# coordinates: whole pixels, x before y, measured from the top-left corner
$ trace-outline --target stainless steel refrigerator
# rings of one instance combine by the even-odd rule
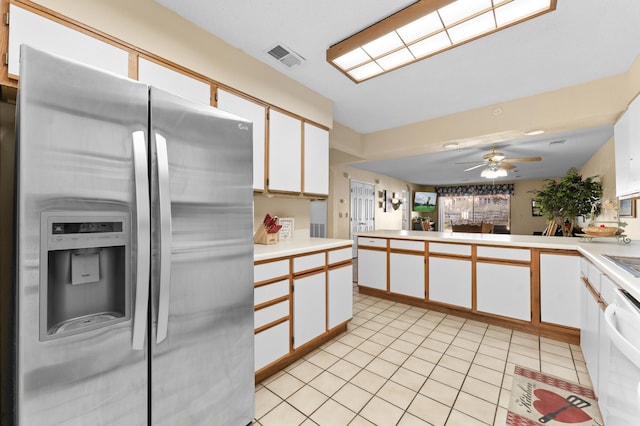
[[[246,425],[254,416],[253,326],[252,161],[251,122],[146,85],[22,46],[17,116],[16,368],[15,387],[16,423],[20,425]]]

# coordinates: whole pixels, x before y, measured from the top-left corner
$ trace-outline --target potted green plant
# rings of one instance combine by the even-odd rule
[[[534,190],[536,204],[540,206],[540,212],[546,217],[549,222],[555,222],[562,230],[564,236],[571,236],[578,216],[583,216],[588,219],[592,219],[599,214],[601,206],[602,186],[598,176],[592,176],[583,179],[576,168],[572,167],[561,179],[545,179],[546,184],[539,190]]]

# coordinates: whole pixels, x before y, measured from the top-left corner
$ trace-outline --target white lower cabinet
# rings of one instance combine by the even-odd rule
[[[580,334],[580,344],[587,366],[589,374],[593,387],[597,391],[599,387],[599,373],[600,335],[600,318],[601,316],[599,304],[595,297],[587,287],[583,285],[582,290],[582,304]]]
[[[429,257],[429,284],[428,299],[431,301],[441,302],[470,309],[472,293],[471,288],[472,276],[471,272],[472,268],[471,260],[457,259],[434,257]]]
[[[580,328],[580,305],[582,282],[580,278],[580,257],[576,256],[540,253],[540,307],[541,321],[576,328]]]
[[[531,279],[530,268],[526,266],[499,264],[477,262],[476,269],[477,311],[528,321],[531,321]]]
[[[347,265],[328,270],[328,292],[327,296],[328,300],[327,312],[328,318],[328,328],[329,330],[352,318],[353,312],[353,303],[352,264]]]
[[[290,323],[288,320],[259,333],[255,334],[255,372],[289,353],[290,329]]]
[[[424,299],[425,297],[425,260],[424,253],[418,254],[394,253],[390,253],[389,257],[390,279],[390,292],[414,297]]]
[[[293,329],[294,345],[295,349],[326,332],[326,273],[322,272],[295,279],[293,282],[293,311],[294,325]]]
[[[358,285],[374,288],[386,291],[387,287],[387,255],[386,251],[378,251],[362,249],[358,249]]]

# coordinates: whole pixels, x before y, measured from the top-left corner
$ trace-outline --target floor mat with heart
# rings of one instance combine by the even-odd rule
[[[563,379],[518,366],[515,368],[507,421],[507,426],[565,425],[588,426],[603,426],[595,395],[592,389]]]

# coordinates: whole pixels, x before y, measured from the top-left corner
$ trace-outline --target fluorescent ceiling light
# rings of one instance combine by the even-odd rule
[[[404,42],[405,43],[410,43],[436,32],[441,31],[444,29],[442,22],[437,12],[433,12],[406,25],[398,29],[397,32]]]
[[[438,12],[445,26],[450,26],[456,23],[467,19],[476,14],[492,7],[491,0],[457,0],[439,9]]]
[[[544,10],[549,7],[549,0],[514,0],[496,9],[495,10],[496,21],[498,26],[503,26],[516,21],[522,20],[523,17],[526,17]]]
[[[385,56],[378,59],[375,61],[385,70],[389,70],[405,64],[415,60],[414,56],[409,51],[408,49],[404,48],[404,49],[397,51]]]
[[[371,77],[375,75],[379,74],[384,71],[378,64],[374,62],[369,63],[361,66],[350,71],[349,70],[349,75],[355,79],[360,81]]]
[[[405,46],[403,42],[395,31],[383,36],[373,41],[362,46],[365,52],[367,52],[370,56],[374,58],[388,53],[402,46]]]
[[[362,64],[371,60],[370,56],[361,48],[357,48],[346,54],[334,60],[335,64],[344,69],[352,68],[357,65]]]
[[[513,25],[555,10],[557,0],[419,0],[404,9],[378,22],[330,47],[326,53],[327,61],[355,82],[358,83],[397,68],[479,38]]]
[[[487,12],[483,14],[452,27],[447,31],[453,44],[459,43],[486,33],[495,29],[496,27],[493,12]]]
[[[420,58],[431,54],[435,52],[440,51],[451,46],[451,42],[446,32],[442,32],[423,40],[409,46],[409,48],[413,54],[416,58]]]

